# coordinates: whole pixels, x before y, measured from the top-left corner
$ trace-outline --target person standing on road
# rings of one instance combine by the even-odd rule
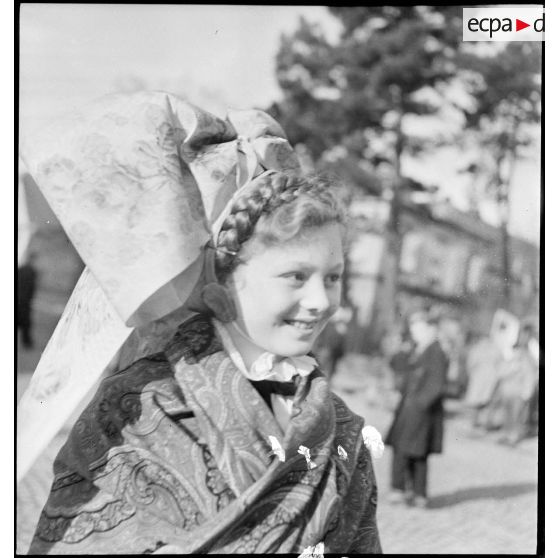
[[[430,311],[419,311],[410,316],[410,333],[416,345],[410,369],[404,380],[401,399],[395,413],[393,421],[386,438],[386,444],[392,446],[393,452],[390,501],[394,503],[405,502],[421,507],[427,507],[427,460],[430,453],[441,453],[442,447],[444,411],[443,404],[449,361],[438,340],[438,331],[439,317]]]
[[[467,405],[472,409],[472,428],[487,427],[487,409],[491,402],[498,380],[499,372],[502,366],[503,358],[502,352],[492,337],[484,335],[475,342],[470,344],[466,359],[466,368],[468,380],[468,385],[464,400]]]

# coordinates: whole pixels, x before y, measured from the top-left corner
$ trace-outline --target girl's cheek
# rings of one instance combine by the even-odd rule
[[[333,288],[329,297],[330,302],[332,306],[339,307],[341,299],[341,286],[339,285]]]

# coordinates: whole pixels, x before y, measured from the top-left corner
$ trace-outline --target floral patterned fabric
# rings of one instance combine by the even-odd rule
[[[177,150],[186,135],[185,127],[193,128],[196,122],[194,109],[184,113],[185,123],[176,121],[169,97],[157,92],[142,92],[134,96],[116,95],[105,97],[69,114],[27,141],[23,151],[23,157],[30,171],[78,252],[99,283],[118,315],[132,326],[141,322],[142,307],[149,297],[190,266],[198,257],[207,238],[207,227],[198,189],[191,173],[185,172]],[[168,306],[156,318],[174,309]]]
[[[154,350],[177,323],[174,315],[182,313],[202,275],[202,248],[211,237],[211,228],[236,191],[266,170],[297,169],[299,163],[279,124],[264,112],[256,110],[231,111],[224,120],[193,106],[184,99],[161,91],[143,91],[131,94],[108,95],[66,115],[23,142],[21,157],[87,266],[38,365],[27,393],[23,396],[18,409],[18,479],[23,478],[30,466],[103,373],[106,375]]]
[[[183,305],[198,278],[183,274],[198,260],[202,248],[208,240],[211,224],[218,218],[236,190],[266,170],[298,169],[298,161],[279,124],[264,112],[255,110],[233,111],[223,120],[192,105],[182,98],[161,91],[144,91],[128,95],[122,94],[108,95],[66,115],[24,142],[21,156],[72,242],[120,317],[128,326],[137,326],[161,317]]]
[[[236,369],[217,339],[210,321],[198,315],[182,324],[164,351],[149,355],[102,382],[98,392],[75,425],[68,440],[55,461],[55,478],[29,553],[149,553],[177,547],[183,553],[301,553],[305,548],[324,542],[326,553],[381,553],[375,517],[377,490],[370,454],[364,445],[361,430],[364,422],[329,391],[327,381],[318,370],[300,380],[294,400],[293,415],[284,437],[271,411],[248,379]],[[283,463],[271,449],[269,435],[279,440],[286,455]],[[301,445],[308,449],[315,467],[309,469],[305,457],[298,452]],[[340,456],[337,449],[341,444],[347,455]]]

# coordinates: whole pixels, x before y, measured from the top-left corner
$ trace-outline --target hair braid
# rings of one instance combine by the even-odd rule
[[[232,205],[230,213],[223,223],[217,241],[215,262],[217,275],[220,281],[239,264],[238,254],[243,244],[256,234],[265,243],[270,244],[293,237],[305,226],[315,226],[334,221],[344,224],[344,209],[340,201],[338,188],[323,177],[303,177],[299,175],[285,172],[274,172],[260,179],[255,187],[242,196]]]

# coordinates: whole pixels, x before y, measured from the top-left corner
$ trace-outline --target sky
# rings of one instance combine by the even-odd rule
[[[22,117],[25,121],[44,117],[49,112],[64,109],[66,105],[122,88],[139,78],[146,86],[179,89],[190,97],[210,104],[215,112],[224,113],[227,107],[265,106],[280,94],[274,75],[274,56],[278,49],[280,33],[294,29],[300,16],[324,23],[330,31],[336,28],[336,23],[323,6],[305,6],[167,5],[87,5],[23,4],[21,11],[21,68],[20,97]]]
[[[320,24],[329,38],[335,38],[338,28],[338,22],[322,6],[287,6],[99,4],[29,4],[20,6],[20,133],[22,138],[68,108],[104,94],[139,87],[164,90],[187,96],[191,101],[220,116],[224,116],[228,108],[264,108],[281,96],[274,74],[274,59],[279,47],[281,34],[293,32],[300,16]],[[540,182],[539,159],[540,145],[535,145],[531,156],[518,164],[512,182],[512,211],[510,228],[513,233],[538,243],[540,206],[539,199]],[[413,178],[435,185],[459,207],[464,208],[469,177],[457,172],[460,162],[459,153],[447,150],[443,153],[430,154],[421,160],[408,160],[404,169]],[[496,224],[497,217],[494,206],[487,202],[481,209],[484,218]]]

